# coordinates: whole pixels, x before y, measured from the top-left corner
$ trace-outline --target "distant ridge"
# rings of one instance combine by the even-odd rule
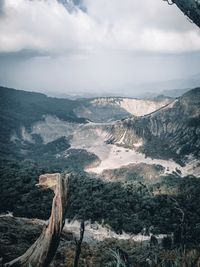
[[[178,89],[168,90],[164,90],[160,93],[162,94],[169,97],[177,98],[181,96],[192,89],[188,88],[185,88],[187,89]]]

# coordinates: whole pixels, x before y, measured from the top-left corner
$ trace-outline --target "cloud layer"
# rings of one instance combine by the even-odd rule
[[[19,51],[23,49],[27,49],[38,50],[51,53],[65,53],[71,50],[115,49],[134,51],[150,51],[166,53],[176,52],[193,51],[200,50],[200,31],[193,25],[189,25],[184,16],[174,7],[169,7],[160,0],[143,0],[139,5],[137,1],[127,0],[123,1],[119,0],[86,0],[87,13],[83,11],[71,2],[65,1],[65,5],[55,0],[40,1],[38,0],[31,1],[23,0],[6,0],[4,7],[4,16],[1,17],[0,30],[0,52],[8,52]]]
[[[62,88],[70,86],[74,88],[91,88],[100,83],[102,87],[115,88],[117,83],[121,87],[143,81],[141,77],[145,75],[144,81],[155,80],[156,75],[154,70],[147,71],[145,66],[152,67],[150,61],[155,63],[158,75],[164,79],[174,78],[172,72],[165,72],[166,78],[159,69],[163,63],[168,68],[180,67],[180,63],[184,54],[200,52],[200,30],[194,25],[189,22],[175,5],[170,7],[161,0],[145,0],[141,1],[121,0],[48,0],[7,0],[0,5],[0,53],[7,68],[6,74],[7,80],[2,78],[4,83],[23,84],[16,76],[21,76],[20,71],[26,71],[28,76],[36,78],[42,87],[50,85],[46,82],[35,75],[39,64],[40,73],[45,76],[51,73],[55,73],[56,81]],[[68,81],[79,72],[80,83]],[[176,70],[175,75],[185,75],[185,72],[179,74],[180,70]],[[24,81],[27,87],[32,87],[28,82]],[[131,72],[137,74],[132,77]],[[15,66],[11,67],[11,61]],[[11,72],[9,77],[9,67]]]

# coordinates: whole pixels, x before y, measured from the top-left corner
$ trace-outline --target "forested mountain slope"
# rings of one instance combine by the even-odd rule
[[[180,209],[185,213],[184,225],[184,240],[178,241],[192,244],[199,242],[199,222],[200,218],[199,199],[199,178],[195,177],[193,169],[189,176],[176,170],[176,164],[172,170],[163,165],[163,161],[150,161],[142,152],[154,158],[165,158],[165,164],[171,163],[171,158],[183,165],[193,158],[199,163],[199,110],[200,88],[194,89],[165,106],[147,115],[137,117],[129,114],[127,118],[118,121],[96,123],[76,117],[74,110],[84,104],[86,100],[73,101],[62,99],[49,98],[41,94],[30,93],[3,88],[1,92],[1,117],[2,128],[0,133],[1,137],[0,186],[0,212],[12,211],[15,216],[46,219],[49,217],[52,193],[36,189],[35,185],[38,181],[38,176],[43,173],[62,172],[73,172],[70,190],[70,205],[66,216],[69,220],[73,218],[103,222],[119,233],[123,231],[136,234],[141,232],[144,228],[153,230],[155,234],[172,233],[179,235],[181,225],[180,218]],[[88,172],[88,166],[98,167],[102,162],[106,163],[101,173]],[[116,167],[112,169],[113,163]]]
[[[0,121],[1,126],[0,133],[1,138],[0,145],[0,152],[4,154],[6,152],[11,149],[10,138],[14,131],[17,132],[21,129],[22,126],[29,127],[35,122],[42,119],[45,114],[49,114],[51,115],[67,121],[84,122],[85,120],[77,117],[72,110],[78,106],[78,102],[66,99],[59,99],[48,97],[46,95],[39,93],[22,91],[3,87],[0,87],[0,108],[1,106]]]

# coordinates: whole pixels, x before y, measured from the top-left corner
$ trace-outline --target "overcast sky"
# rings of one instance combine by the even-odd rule
[[[0,0],[0,84],[11,87],[22,89],[46,92],[54,94],[67,93],[121,93],[134,94],[143,91],[150,91],[189,86],[200,80],[200,30],[185,17],[175,5],[171,6],[161,0],[73,0]]]

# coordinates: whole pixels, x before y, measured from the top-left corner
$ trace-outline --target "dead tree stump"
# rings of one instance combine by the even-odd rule
[[[80,226],[80,236],[79,240],[75,239],[76,247],[74,262],[73,267],[78,267],[79,258],[81,253],[81,247],[84,235],[85,228],[85,224],[83,220],[82,219]]]
[[[69,175],[62,175],[58,173],[53,174],[44,174],[39,177],[39,182],[38,186],[45,188],[49,188],[54,191],[55,195],[52,202],[52,206],[51,215],[49,219],[48,224],[43,226],[43,230],[40,236],[30,248],[21,256],[5,264],[4,263],[4,267],[47,267],[51,262],[55,254],[58,247],[60,241],[60,237],[65,221],[65,211],[68,203],[69,187]]]

